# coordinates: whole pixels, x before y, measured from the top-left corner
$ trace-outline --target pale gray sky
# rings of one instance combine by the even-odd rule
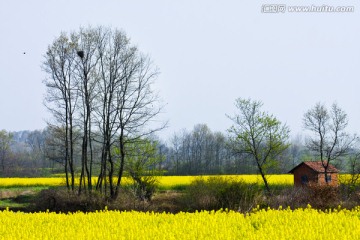
[[[44,119],[50,118],[42,103],[44,88],[42,81],[45,77],[40,67],[47,47],[62,31],[78,30],[80,26],[93,26],[104,25],[124,30],[141,51],[149,54],[161,72],[155,87],[167,105],[162,118],[169,121],[169,128],[159,135],[165,138],[184,128],[191,130],[196,123],[206,123],[214,131],[225,131],[231,124],[224,114],[232,115],[235,111],[234,104],[235,98],[242,97],[264,101],[264,109],[273,114],[291,127],[293,136],[302,132],[302,117],[304,112],[320,101],[329,105],[335,101],[347,112],[350,120],[349,131],[360,133],[360,1],[322,1],[294,0],[287,4],[285,13],[262,13],[262,5],[279,3],[275,1],[238,1],[181,0],[172,1],[160,0],[110,1],[88,0],[74,1],[36,0],[32,1],[0,0],[0,128],[12,131],[42,129],[45,125]],[[294,5],[301,6],[354,6],[354,13],[345,13],[314,12],[310,13],[290,13],[287,8]]]

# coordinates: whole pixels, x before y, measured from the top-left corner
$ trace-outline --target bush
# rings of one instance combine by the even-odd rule
[[[76,191],[74,192],[63,189],[58,189],[53,189],[43,190],[38,194],[30,210],[31,211],[47,211],[47,210],[55,212],[75,212],[79,211],[86,212],[93,212],[97,210],[103,210],[106,208],[109,210],[128,210],[147,211],[151,205],[151,204],[147,202],[141,201],[136,197],[133,194],[130,190],[121,189],[119,196],[116,200],[104,197],[101,193],[95,191],[90,193],[83,193],[79,195]]]
[[[156,191],[158,181],[157,180],[155,176],[145,176],[137,177],[139,176],[134,177],[132,174],[131,178],[132,177],[133,182],[130,187],[131,190],[135,197],[136,197],[141,201],[151,201],[151,200],[153,196]]]
[[[256,184],[251,184],[229,177],[210,177],[207,179],[199,178],[192,182],[186,190],[185,199],[188,211],[201,210],[207,210],[228,209],[242,211],[249,211],[258,204],[258,201],[262,195],[260,187]]]
[[[105,208],[106,204],[102,196],[98,193],[84,194],[79,195],[75,192],[59,189],[49,189],[43,190],[38,194],[33,207],[35,211],[48,211],[46,210],[57,212],[74,212],[78,211],[87,212],[93,211],[100,210]]]
[[[289,207],[293,209],[300,208],[305,208],[309,204],[314,208],[323,210],[336,207],[342,203],[340,199],[339,189],[337,187],[322,185],[311,185],[304,187],[294,187],[286,189],[275,195],[269,196],[266,200],[266,205],[272,208],[277,208],[280,206],[285,207]]]

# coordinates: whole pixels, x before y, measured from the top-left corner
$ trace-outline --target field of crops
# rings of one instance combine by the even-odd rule
[[[172,188],[180,185],[188,185],[193,181],[198,178],[202,178],[206,179],[210,177],[215,177],[213,176],[201,176],[203,177],[195,176],[162,176],[164,177],[159,177],[159,183],[160,187],[167,188]],[[267,176],[269,184],[276,185],[293,185],[293,175],[285,174],[281,174],[283,175],[269,175]],[[260,175],[226,175],[220,177],[228,178],[232,178],[238,180],[240,180],[246,183],[254,183],[263,184],[263,181]]]
[[[84,213],[80,212],[57,214],[53,212],[44,212],[32,213],[14,212],[10,210],[0,211],[0,239],[144,239],[327,239],[359,239],[360,233],[360,207],[350,210],[340,209],[324,212],[309,207],[305,209],[266,209],[254,209],[249,215],[232,211],[204,211],[192,213],[182,212],[176,214],[147,212],[125,211],[103,211]],[[54,178],[0,178],[0,188],[43,186],[64,186],[65,180],[61,177]],[[201,178],[207,179],[211,176],[163,176],[158,179],[160,188],[169,189],[188,185],[196,179]],[[271,185],[293,185],[293,175],[269,175],[268,180]],[[243,181],[250,184],[255,183],[262,184],[262,177],[255,175],[224,176]],[[124,178],[124,184],[129,183],[130,179]]]
[[[18,186],[16,187],[47,186],[51,187],[58,186],[65,186],[65,179],[62,177],[56,177],[54,178],[0,178],[0,187],[11,187]],[[159,187],[167,189],[176,187],[177,186],[185,186],[190,184],[194,180],[201,177],[197,176],[162,176],[158,177],[159,183]],[[284,174],[282,175],[269,175],[268,178],[269,184],[293,185],[293,175]],[[228,175],[222,177],[235,178],[241,180],[247,183],[257,183],[262,184],[262,178],[258,175]],[[124,178],[122,183],[126,184],[130,182],[130,179]],[[201,178],[208,178],[211,176],[203,176]],[[96,178],[93,178],[93,182],[96,183]]]
[[[235,212],[224,212],[220,211],[172,214],[160,213],[125,212],[111,211],[102,211],[94,213],[57,214],[53,213],[37,213],[31,214],[7,211],[0,212],[0,239],[324,239],[328,240],[335,239],[359,239],[360,233],[360,208],[351,211],[347,210],[339,210],[325,213],[313,209],[312,208],[292,210],[259,210],[247,215]]]

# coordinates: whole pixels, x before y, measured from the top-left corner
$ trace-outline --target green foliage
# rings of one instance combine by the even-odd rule
[[[343,175],[339,175],[340,180],[342,187],[346,192],[348,197],[351,197],[352,195],[356,195],[356,192],[359,191],[360,187],[360,154],[358,151],[357,153],[353,153],[348,155],[343,161],[346,163],[345,168],[348,173],[349,174]]]
[[[262,193],[261,187],[257,184],[251,184],[229,177],[211,177],[205,180],[206,179],[200,177],[191,183],[186,192],[186,201],[189,208],[188,210],[206,210],[229,209],[243,211],[248,211],[257,205],[257,199]]]
[[[130,176],[133,182],[131,187],[133,192],[139,199],[143,201],[150,200],[155,192],[158,181],[156,177],[162,174],[161,165],[165,158],[158,153],[157,142],[146,139],[143,140],[139,140],[133,143],[127,145],[126,151],[127,153],[127,160],[125,163],[125,173]],[[119,151],[116,148],[115,151]]]
[[[259,172],[262,176],[266,187],[269,191],[265,176],[269,169],[276,167],[277,163],[277,158],[290,146],[287,142],[290,130],[287,126],[283,124],[272,115],[262,111],[261,108],[263,104],[259,101],[253,101],[250,99],[244,99],[238,98],[235,104],[239,112],[233,117],[229,117],[235,124],[228,130],[231,135],[230,140],[230,144],[237,153],[250,156],[254,161],[258,167]]]

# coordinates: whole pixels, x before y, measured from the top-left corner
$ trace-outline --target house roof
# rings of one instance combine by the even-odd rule
[[[288,172],[290,173],[294,173],[295,170],[299,167],[304,165],[304,166],[308,167],[314,171],[318,173],[324,173],[325,171],[325,167],[324,169],[323,165],[321,161],[306,161],[308,162],[303,162],[298,165]],[[328,173],[336,173],[340,171],[333,166],[334,165],[329,164],[327,170]],[[324,164],[328,163],[325,160]]]

